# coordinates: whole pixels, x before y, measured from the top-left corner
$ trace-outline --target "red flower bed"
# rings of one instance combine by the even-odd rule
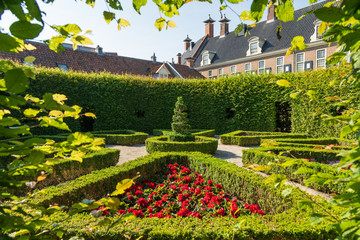
[[[206,180],[201,175],[196,172],[192,172],[187,168],[176,163],[174,165],[170,164],[166,173],[156,175],[153,181],[147,180],[139,184],[134,185],[127,189],[124,194],[118,196],[119,199],[124,202],[120,207],[117,214],[121,215],[131,211],[136,217],[161,218],[186,217],[195,217],[200,219],[204,217],[212,217],[231,216],[235,218],[244,214],[266,214],[256,205],[243,205],[236,199],[232,200],[226,195],[221,185],[215,184],[210,180]],[[103,216],[110,213],[107,211],[103,211]]]

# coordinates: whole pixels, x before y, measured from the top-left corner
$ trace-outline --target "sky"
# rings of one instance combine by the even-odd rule
[[[140,9],[141,16],[132,8],[132,1],[121,1],[124,11],[120,11],[110,10],[115,12],[117,18],[123,18],[129,21],[131,25],[118,31],[116,22],[106,23],[103,17],[103,11],[108,9],[105,4],[105,0],[97,0],[94,8],[85,4],[85,0],[56,0],[51,4],[46,4],[38,0],[40,9],[47,14],[43,18],[48,25],[56,24],[60,25],[72,23],[76,23],[83,31],[92,30],[91,34],[87,36],[94,42],[93,48],[100,44],[104,52],[116,52],[121,56],[125,56],[149,60],[154,52],[159,62],[172,61],[172,57],[177,62],[176,54],[184,52],[184,40],[188,35],[195,42],[205,35],[205,24],[202,22],[207,19],[209,14],[218,22],[214,22],[214,36],[219,35],[220,25],[220,13],[219,9],[221,5],[219,1],[215,0],[212,4],[203,2],[191,2],[183,6],[179,11],[180,15],[170,19],[178,26],[175,28],[170,28],[159,31],[154,26],[155,20],[161,16],[156,6],[152,1],[148,1],[148,4]],[[228,8],[222,12],[230,20],[229,25],[229,31],[233,31],[241,21],[236,14],[240,14],[243,10],[249,10],[252,0],[244,0],[243,2],[233,5],[229,5],[236,13],[232,11]],[[15,19],[10,12],[6,12],[3,16],[0,22],[0,26],[7,32],[10,25]],[[42,32],[35,40],[39,41],[51,38],[57,33],[47,25]],[[294,4],[295,10],[309,5],[307,0],[295,0]],[[266,19],[266,9],[263,19]]]

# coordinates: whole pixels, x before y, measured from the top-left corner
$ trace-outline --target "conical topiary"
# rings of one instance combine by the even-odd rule
[[[190,129],[191,127],[188,123],[187,114],[186,110],[187,110],[186,106],[183,101],[182,97],[178,97],[177,101],[175,105],[174,114],[172,120],[173,120],[171,125],[172,127],[172,132],[169,136],[169,141],[193,141],[195,140],[195,136],[194,136],[190,133]]]

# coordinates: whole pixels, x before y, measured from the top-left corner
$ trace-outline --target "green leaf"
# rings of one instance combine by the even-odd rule
[[[158,18],[155,22],[155,24],[154,24],[156,28],[160,31],[162,30],[162,29],[165,25],[165,18]]]
[[[0,31],[0,51],[9,52],[18,52],[17,48],[18,49],[21,46],[21,42],[18,41],[14,38],[7,34],[1,33]]]
[[[121,27],[125,27],[130,26],[130,24],[127,20],[120,18],[118,21],[118,30],[122,29],[121,28]]]
[[[147,4],[147,0],[133,0],[133,7],[140,15],[140,9],[141,7],[146,5]]]
[[[37,37],[43,29],[43,26],[36,24],[29,23],[28,21],[17,21],[12,24],[9,29],[10,29],[11,34],[21,39],[32,39]]]
[[[327,215],[320,214],[316,213],[313,213],[309,219],[309,221],[313,224],[317,224],[321,222],[324,217],[327,217]]]
[[[298,207],[300,208],[307,207],[311,207],[309,208],[313,209],[313,205],[314,203],[310,201],[304,200],[300,200],[302,201],[298,201]]]
[[[109,24],[114,18],[115,20],[115,13],[110,12],[106,11],[104,11],[103,14],[105,21]]]
[[[228,7],[225,5],[221,6],[220,6],[219,10],[222,11],[226,9]]]
[[[326,63],[328,65],[334,65],[340,62],[345,58],[346,54],[347,53],[341,52],[336,52],[334,53],[327,58]]]
[[[85,143],[91,143],[93,140],[93,135],[92,137],[91,133],[86,133],[86,134],[78,132],[75,132],[67,137],[67,141],[73,146],[79,146]]]
[[[237,35],[243,30],[244,26],[243,24],[237,24],[239,25],[235,28],[234,33],[236,35]]]
[[[174,22],[169,20],[168,22],[167,20],[167,26],[174,28],[178,26],[174,23]]]
[[[119,207],[121,203],[119,199],[115,197],[110,197],[108,201],[108,205],[111,210],[118,210],[118,206]]]
[[[6,72],[4,77],[5,81],[5,85],[8,91],[15,94],[24,92],[27,89],[28,85],[28,79],[23,70],[18,68],[14,69],[13,69]]]
[[[292,190],[292,188],[288,188],[282,191],[282,196],[285,197],[289,196],[291,194]]]
[[[63,26],[61,26],[61,30],[67,31],[65,32],[68,33],[64,35],[70,34],[75,35],[81,32],[81,28],[78,25],[74,24],[67,24]]]
[[[286,80],[282,79],[283,80],[279,80],[275,83],[277,83],[277,85],[285,87],[289,87],[290,86],[290,82]]]
[[[42,22],[42,18],[40,10],[38,5],[36,1],[34,0],[25,0],[25,3],[28,11],[31,16],[40,22]]]
[[[78,44],[87,45],[92,45],[93,43],[90,39],[85,36],[81,35],[76,35],[72,37],[71,40],[74,44],[74,50],[76,50]]]
[[[125,179],[123,180],[117,184],[116,189],[111,195],[112,196],[116,196],[121,194],[125,192],[125,190],[131,187],[134,183],[133,179]]]
[[[260,21],[261,20],[265,9],[268,4],[268,0],[253,0],[251,7],[251,14],[252,18],[254,18],[256,22]]]
[[[240,15],[240,18],[244,21],[255,21],[255,20],[252,16],[250,11],[242,11]]]
[[[347,17],[341,9],[337,7],[333,7],[332,6],[328,7],[323,7],[318,9],[314,11],[315,16],[319,19],[325,22],[336,22],[342,20],[342,18]]]
[[[123,10],[123,9],[119,0],[106,0],[107,3],[109,3],[109,6],[114,9],[119,10]]]
[[[276,7],[275,9],[276,15],[278,19],[284,22],[293,21],[294,19],[294,9],[292,1],[285,1],[285,4],[281,4]]]
[[[52,126],[53,127],[64,130],[70,131],[70,130],[67,124],[62,121],[58,119],[47,117],[42,117],[40,122],[41,126],[46,127]]]
[[[308,90],[306,93],[312,101],[313,100],[314,100],[318,98],[318,93],[316,91],[312,90]]]
[[[29,108],[27,109],[23,112],[26,117],[36,117],[37,115],[40,111],[40,110]]]
[[[317,0],[309,0],[309,4],[313,4],[319,1]]]
[[[300,93],[301,92],[293,92],[295,93],[291,93],[290,96],[291,98],[296,99],[297,97]]]
[[[0,125],[3,126],[10,127],[8,126],[20,125],[20,123],[18,119],[11,117],[4,117],[6,118],[2,118],[0,121]]]

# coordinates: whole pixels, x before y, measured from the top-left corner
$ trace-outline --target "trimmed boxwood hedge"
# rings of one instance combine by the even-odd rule
[[[157,151],[162,152],[180,152],[184,151],[193,152],[193,151],[212,154],[216,152],[218,145],[218,140],[214,138],[205,137],[201,136],[195,136],[195,142],[182,142],[168,141],[168,136],[158,136],[156,137],[148,138],[145,142],[147,152],[152,153]]]
[[[106,131],[95,131],[91,133],[96,137],[100,137],[105,138],[105,140],[106,144],[111,145],[132,145],[143,144],[148,137],[148,133],[139,132],[131,130],[110,130]]]
[[[243,150],[242,160],[243,164],[254,164],[270,166],[270,170],[263,171],[268,174],[273,174],[273,173],[286,175],[290,180],[304,184],[306,180],[310,178],[313,174],[320,173],[325,173],[337,176],[339,175],[350,176],[350,170],[343,170],[339,171],[337,166],[327,165],[332,161],[340,161],[339,151],[322,149],[297,148],[289,147],[262,147],[260,148]],[[327,193],[334,193],[338,194],[343,193],[346,183],[329,184],[320,185],[316,184],[310,184],[309,187]],[[292,157],[281,156],[277,155],[282,152],[288,155],[287,150],[295,157],[301,159],[315,159],[317,162],[305,162],[304,160],[305,167],[298,165],[294,165],[284,168],[273,164],[269,165],[270,162],[276,163],[294,160]],[[297,174],[294,173],[301,168],[304,172]]]
[[[223,185],[225,191],[250,204],[257,204],[268,214],[264,216],[256,215],[241,216],[236,219],[227,217],[206,219],[186,218],[162,219],[129,219],[124,223],[120,223],[107,232],[105,227],[97,226],[97,231],[93,231],[91,236],[97,239],[126,239],[125,233],[130,231],[134,238],[142,237],[146,239],[261,239],[333,239],[336,235],[333,229],[326,227],[327,223],[311,225],[309,218],[311,213],[309,209],[300,209],[296,202],[300,200],[306,200],[305,194],[297,188],[293,188],[293,193],[287,197],[283,197],[281,193],[284,189],[265,184],[265,178],[251,171],[238,167],[234,164],[199,153],[156,153],[113,167],[97,171],[74,180],[57,186],[44,189],[33,198],[30,202],[47,206],[54,203],[70,205],[85,198],[92,199],[99,199],[115,189],[117,183],[123,179],[133,177],[140,171],[142,180],[148,178],[156,172],[171,163],[180,162],[210,179],[214,182]],[[96,223],[104,219],[104,217],[94,218],[88,213],[77,214],[69,217],[66,212],[59,212],[51,218],[50,228],[56,223],[66,231],[65,237],[76,235],[91,238],[79,229],[94,227]],[[340,215],[340,209],[332,206],[318,197],[317,201],[323,201],[322,206],[335,215]],[[241,227],[235,231],[234,226],[242,221]]]
[[[83,157],[82,163],[78,161],[72,160],[62,160],[52,166],[53,172],[44,180],[40,182],[35,186],[38,188],[43,188],[47,186],[57,184],[61,182],[72,180],[78,177],[89,173],[95,170],[106,168],[116,165],[118,163],[119,159],[120,150],[116,149],[104,149],[93,153],[90,153]]]
[[[278,139],[272,139],[276,145],[276,146],[295,147],[306,148],[304,147],[311,148],[324,148],[328,145],[333,145],[331,149],[338,150],[350,150],[351,148],[350,144],[353,142],[349,141],[342,141],[338,138],[307,138],[303,139],[289,138],[280,138]],[[262,144],[272,140],[269,139],[261,139],[261,144]]]
[[[216,133],[214,129],[210,130],[202,129],[191,129],[190,131],[193,135],[197,136],[214,137],[215,133]],[[159,136],[163,135],[167,136],[173,131],[170,129],[154,129],[153,131],[153,135],[155,136]]]
[[[222,144],[226,144],[244,146],[256,146],[260,145],[262,139],[284,138],[306,138],[308,134],[302,134],[275,132],[264,132],[248,131],[238,130],[240,131],[235,131],[230,133],[224,134],[220,136],[220,140]]]

